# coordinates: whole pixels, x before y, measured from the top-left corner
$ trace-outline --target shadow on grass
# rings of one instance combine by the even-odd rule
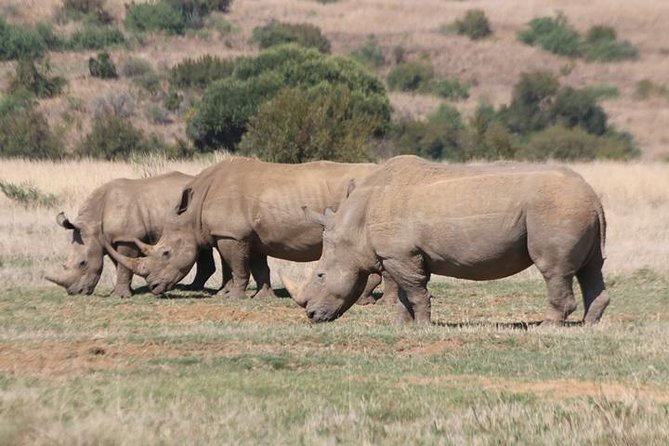
[[[168,292],[155,296],[156,298],[169,300],[176,299],[202,299],[214,297],[218,290],[211,288],[207,288],[195,290],[186,285],[177,284],[173,289]],[[135,294],[152,294],[148,286],[142,286],[137,288],[132,292]],[[176,294],[172,291],[177,291],[180,293]]]
[[[527,330],[531,327],[541,326],[544,322],[542,321],[499,322],[490,322],[484,321],[478,322],[474,321],[456,322],[443,322],[437,321],[433,323],[433,325],[451,328],[484,328],[482,327],[490,328],[512,330]],[[582,321],[565,321],[559,324],[547,324],[548,326],[552,325],[566,327],[584,326]]]

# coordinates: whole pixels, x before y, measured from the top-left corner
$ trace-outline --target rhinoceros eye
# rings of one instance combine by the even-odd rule
[[[87,261],[85,260],[81,260],[78,265],[78,267],[82,269],[86,267],[87,265]]]
[[[325,273],[324,272],[320,272],[316,274],[317,278],[322,279],[325,277]]]
[[[162,256],[165,258],[169,258],[170,254],[170,251],[169,250],[165,250],[162,252]]]

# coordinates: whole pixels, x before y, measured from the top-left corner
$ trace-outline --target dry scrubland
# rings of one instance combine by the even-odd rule
[[[72,297],[41,279],[43,270],[64,260],[68,234],[54,222],[60,209],[73,216],[90,190],[114,177],[136,178],[175,169],[194,174],[221,157],[180,163],[153,157],[125,163],[89,161],[55,163],[0,159],[0,180],[17,184],[27,182],[61,201],[55,208],[23,207],[0,194],[0,444],[335,444],[667,444],[669,424],[669,164],[651,161],[669,156],[669,100],[636,100],[633,85],[644,78],[664,85],[669,67],[669,3],[649,0],[541,1],[344,0],[326,5],[307,0],[236,0],[227,16],[236,31],[226,36],[195,34],[177,38],[147,36],[145,45],[112,51],[115,61],[142,56],[157,69],[166,69],[182,59],[209,53],[229,57],[257,51],[248,41],[252,28],[273,19],[316,24],[332,42],[334,53],[350,52],[375,33],[387,56],[397,44],[406,47],[410,56],[429,55],[438,73],[474,82],[469,100],[456,104],[466,114],[484,97],[496,104],[506,103],[520,72],[543,68],[563,73],[561,81],[578,87],[607,84],[619,88],[620,96],[603,103],[614,124],[634,135],[646,161],[626,164],[606,162],[573,165],[602,197],[608,221],[606,276],[613,302],[599,327],[537,327],[545,308],[544,285],[533,270],[507,280],[483,283],[436,279],[432,285],[435,326],[394,327],[392,307],[356,307],[332,324],[312,326],[290,299],[227,301],[204,294],[170,293],[163,299],[142,293],[129,300],[106,298],[114,279],[109,261],[95,295]],[[518,43],[514,33],[533,17],[552,14],[559,8],[580,31],[600,22],[614,26],[622,39],[630,40],[642,53],[639,61],[603,65],[567,60]],[[91,101],[98,96],[135,89],[127,79],[104,81],[87,76],[87,61],[92,52],[51,54],[54,72],[71,80],[63,97],[42,101],[42,108],[57,127],[66,112],[81,124],[67,128],[67,139],[76,143],[89,129]],[[496,32],[492,39],[474,43],[464,37],[444,36],[436,30],[472,8],[484,9]],[[16,21],[33,22],[50,19],[61,0],[0,0],[0,13]],[[432,96],[392,93],[391,100],[398,113],[424,117],[441,103]],[[138,114],[135,124],[169,138],[184,137],[183,123],[155,126]],[[270,266],[300,276],[303,266],[275,261]],[[123,18],[123,0],[106,1],[114,17]],[[0,90],[14,64],[0,62]],[[216,287],[220,280],[216,274],[207,285]],[[76,100],[85,105],[82,111],[71,107]]]

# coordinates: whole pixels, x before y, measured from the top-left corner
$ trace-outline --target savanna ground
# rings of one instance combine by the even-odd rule
[[[337,322],[311,326],[303,311],[287,298],[237,301],[177,291],[160,298],[147,294],[141,279],[135,282],[141,293],[128,300],[107,297],[114,277],[109,262],[94,296],[71,296],[41,279],[42,270],[55,266],[66,257],[67,233],[55,224],[55,214],[63,208],[71,217],[87,194],[100,183],[119,176],[139,177],[176,169],[194,173],[217,159],[177,163],[154,158],[134,163],[79,162],[59,163],[7,160],[0,162],[0,178],[17,184],[26,181],[61,200],[55,208],[25,207],[0,196],[0,444],[182,444],[186,443],[311,444],[665,444],[669,434],[669,279],[666,259],[669,252],[669,165],[658,163],[597,163],[572,165],[591,183],[604,202],[609,225],[606,272],[612,302],[600,326],[537,327],[546,306],[543,284],[533,270],[507,280],[483,283],[435,279],[431,287],[435,325],[427,327],[393,325],[394,309],[383,306],[354,307]],[[271,267],[297,277],[302,273],[300,265],[274,261]],[[221,282],[217,273],[207,285],[213,289]],[[581,318],[581,308],[571,319]]]
[[[72,297],[41,279],[43,271],[65,260],[68,237],[55,223],[55,214],[61,209],[73,217],[84,198],[97,186],[116,177],[141,177],[176,169],[195,174],[218,159],[214,157],[182,163],[153,158],[124,163],[84,161],[59,163],[0,160],[0,180],[17,184],[27,182],[58,199],[54,207],[20,205],[0,194],[0,444],[334,444],[666,444],[669,433],[669,164],[657,162],[669,155],[669,101],[662,97],[641,100],[634,93],[636,83],[646,79],[663,86],[667,81],[669,3],[652,0],[541,1],[497,0],[446,1],[348,0],[325,4],[307,0],[235,0],[227,19],[232,25],[232,33],[203,32],[170,38],[157,34],[111,52],[118,64],[131,57],[142,57],[161,72],[186,58],[210,53],[229,58],[258,51],[248,40],[253,28],[272,19],[316,24],[332,42],[334,53],[350,53],[374,33],[388,59],[396,45],[404,46],[410,58],[429,57],[439,75],[455,76],[472,84],[470,99],[454,104],[466,115],[482,98],[496,105],[507,103],[520,72],[544,68],[560,74],[561,82],[578,87],[612,85],[620,94],[603,102],[613,124],[632,133],[646,161],[626,164],[603,162],[573,165],[601,196],[608,218],[606,277],[613,302],[597,327],[537,327],[546,305],[543,284],[534,270],[508,280],[484,283],[434,280],[434,327],[395,326],[392,308],[379,306],[355,307],[335,323],[314,326],[289,299],[231,301],[203,294],[171,293],[162,299],[143,293],[128,300],[107,298],[114,276],[109,262],[94,296]],[[640,50],[640,60],[605,64],[571,61],[516,42],[515,33],[533,17],[553,14],[561,9],[581,33],[593,24],[609,24]],[[77,143],[90,127],[91,105],[96,97],[136,90],[129,79],[105,81],[88,76],[87,62],[93,51],[50,54],[53,72],[70,80],[64,96],[39,102],[52,125],[61,128],[68,142]],[[482,8],[492,22],[494,37],[478,43],[437,30],[472,8]],[[51,19],[61,0],[0,0],[0,13],[10,21],[30,23]],[[426,116],[441,103],[431,95],[390,94],[397,115]],[[158,126],[138,112],[133,123],[168,139],[185,137],[183,120]],[[124,18],[123,0],[107,0],[107,7],[118,20]],[[302,267],[274,261],[271,268],[300,276]],[[1,62],[0,86],[3,91],[14,62]],[[139,111],[153,100],[136,93]],[[218,274],[207,284],[214,289],[220,281]]]

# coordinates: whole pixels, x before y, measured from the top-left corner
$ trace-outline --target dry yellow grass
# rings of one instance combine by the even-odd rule
[[[62,209],[70,216],[76,215],[78,207],[92,190],[105,182],[117,177],[136,178],[176,170],[194,174],[216,161],[215,159],[184,162],[166,161],[160,158],[150,158],[137,163],[91,161],[49,162],[18,160],[1,160],[0,165],[0,180],[17,184],[28,182],[41,190],[58,196],[63,202],[55,209],[31,208],[27,209],[0,195],[0,287],[4,288],[44,283],[41,279],[42,271],[63,261],[68,242],[66,232],[55,224],[55,214]],[[602,198],[608,221],[607,258],[605,270],[608,275],[627,274],[643,268],[648,268],[663,274],[669,273],[669,180],[669,164],[644,162],[634,163],[598,162],[571,165],[575,170],[582,174]],[[278,283],[277,271],[288,269],[290,274],[300,275],[305,266],[281,261],[273,261],[274,282]],[[114,277],[109,263],[101,283],[101,288],[108,288]],[[537,274],[531,270],[523,276]],[[220,280],[217,274],[213,280]]]
[[[644,78],[663,85],[669,70],[669,35],[665,31],[669,18],[669,2],[646,0],[631,2],[621,0],[569,1],[539,0],[530,2],[521,0],[473,0],[465,2],[430,0],[411,2],[400,0],[344,0],[326,5],[306,0],[235,0],[227,17],[237,31],[223,39],[215,34],[181,37],[149,36],[144,46],[113,51],[113,60],[120,61],[127,57],[143,57],[159,69],[171,67],[182,59],[209,53],[225,57],[233,57],[258,51],[248,40],[254,27],[273,19],[291,22],[307,22],[319,26],[331,41],[334,53],[348,53],[372,34],[376,34],[388,59],[396,45],[403,45],[409,58],[426,56],[432,61],[438,73],[457,77],[475,83],[469,100],[456,104],[462,112],[469,113],[482,98],[496,104],[508,103],[512,88],[521,72],[540,69],[569,73],[562,77],[563,82],[579,87],[605,84],[617,87],[621,96],[604,104],[612,122],[620,128],[631,132],[642,149],[644,159],[663,159],[669,156],[669,100],[640,101],[633,96],[635,84]],[[514,36],[533,17],[551,15],[559,10],[563,11],[580,32],[595,24],[614,25],[620,38],[631,41],[640,51],[640,61],[601,64],[571,61],[519,43]],[[93,52],[53,53],[50,58],[56,73],[64,73],[70,82],[65,95],[80,101],[88,108],[94,97],[111,92],[127,91],[134,88],[127,78],[111,82],[92,79],[87,75],[87,60]],[[460,36],[445,36],[437,31],[440,26],[453,21],[470,8],[482,8],[492,23],[494,36],[479,43]],[[0,11],[10,11],[9,20],[31,22],[51,20],[62,0],[0,0]],[[441,103],[434,98],[393,95],[391,100],[400,113],[423,117]],[[184,135],[184,126],[179,123],[164,126],[150,123],[142,113],[152,99],[144,97],[139,101],[135,123],[170,140]],[[81,123],[80,128],[70,125],[67,138],[72,146],[89,127],[90,113],[69,110]],[[63,110],[68,110],[66,100],[53,100],[44,104],[53,123],[62,123]],[[125,16],[124,0],[106,0],[107,8],[119,21]],[[0,89],[4,87],[6,76],[12,69],[12,62],[0,63]]]

